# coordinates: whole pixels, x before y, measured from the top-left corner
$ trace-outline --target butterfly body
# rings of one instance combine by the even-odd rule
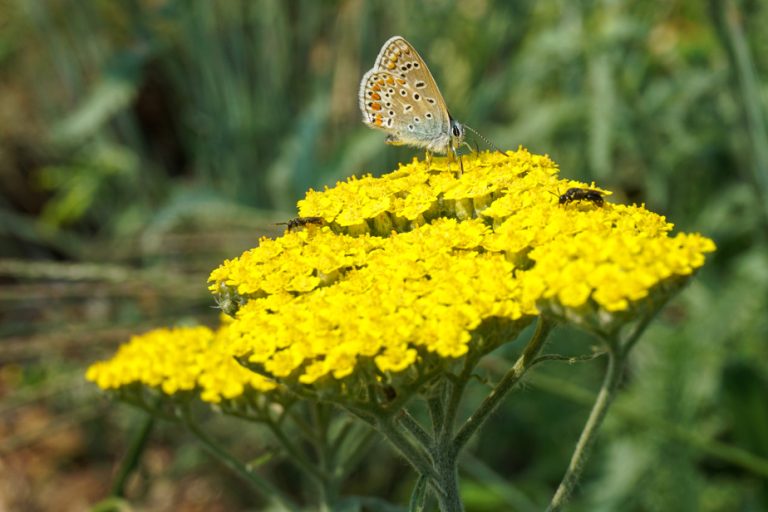
[[[444,100],[426,64],[413,47],[403,37],[395,36],[384,43],[373,68],[362,77],[359,94],[359,103],[364,123],[372,128],[382,130],[388,134],[386,142],[392,145],[406,145],[423,148],[430,152],[455,155],[464,137],[464,127],[457,121],[451,118]]]

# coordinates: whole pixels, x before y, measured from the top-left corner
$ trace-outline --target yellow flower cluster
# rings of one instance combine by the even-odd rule
[[[335,232],[357,235],[364,232],[387,237],[394,230],[402,232],[440,217],[449,217],[461,220],[475,217],[477,212],[518,182],[522,175],[533,172],[538,176],[555,176],[558,171],[553,161],[546,156],[534,155],[522,149],[516,152],[500,153],[482,153],[463,158],[464,173],[457,177],[458,163],[450,163],[444,158],[436,158],[428,165],[415,159],[410,164],[402,166],[396,171],[377,178],[368,175],[361,178],[351,178],[321,192],[310,190],[304,199],[298,202],[300,216],[321,217],[330,223]]]
[[[115,388],[138,382],[170,392],[199,389],[204,400],[215,402],[236,397],[247,389],[269,391],[276,381],[350,393],[380,383],[405,386],[469,354],[481,355],[511,339],[538,314],[551,314],[606,335],[647,310],[656,310],[704,261],[704,254],[715,250],[712,241],[697,234],[670,235],[672,224],[641,206],[617,205],[602,199],[611,193],[593,186],[558,178],[558,167],[547,157],[520,151],[475,154],[463,157],[463,174],[457,164],[438,158],[427,164],[416,160],[385,176],[353,178],[321,192],[311,190],[299,204],[300,216],[323,218],[324,224],[308,223],[274,240],[263,238],[259,246],[215,269],[209,279],[211,292],[234,319],[215,333],[203,328],[155,331],[133,339],[110,362],[94,364],[87,376],[104,388]],[[242,368],[236,360],[266,377]]]
[[[235,260],[227,260],[210,274],[211,292],[218,293],[218,283],[232,283],[238,296],[247,296],[251,298],[283,293],[307,293],[322,285],[326,285],[335,281],[345,269],[353,268],[364,264],[369,252],[381,245],[383,239],[369,236],[355,237],[335,234],[326,229],[316,232],[313,226],[307,230],[290,231],[276,240],[263,238],[258,248],[247,251]],[[312,242],[308,243],[311,234]]]
[[[543,310],[607,332],[617,329],[652,292],[668,291],[670,281],[680,281],[704,263],[703,254],[715,249],[711,240],[697,235],[668,236],[673,225],[643,207],[616,205],[601,200],[611,193],[577,182],[557,179],[558,169],[550,159],[522,149],[516,152],[479,154],[464,158],[462,175],[444,159],[435,159],[431,165],[416,161],[382,177],[352,178],[322,192],[310,191],[298,205],[302,216],[324,218],[326,227],[288,233],[278,240],[263,239],[260,246],[221,266],[210,277],[211,291],[220,297],[250,298],[237,313],[230,335],[231,350],[269,376],[311,384],[325,378],[341,379],[363,373],[389,375],[428,363],[431,357],[455,359],[482,344],[482,323],[502,319],[518,330]],[[588,187],[590,197],[567,196],[568,189]],[[670,295],[666,292],[651,298],[659,305]]]
[[[304,250],[282,253],[283,264],[290,268],[294,261],[303,262],[318,240],[325,242],[332,236],[361,242],[352,252],[368,248],[366,257],[348,269],[335,283],[314,289],[311,293],[279,293],[249,300],[238,312],[229,333],[232,352],[262,366],[269,375],[284,379],[299,370],[299,382],[308,384],[328,375],[338,379],[348,376],[366,359],[373,361],[379,372],[401,372],[419,359],[434,355],[440,358],[458,358],[468,351],[472,332],[487,320],[498,318],[523,325],[537,314],[534,303],[523,299],[520,286],[513,273],[514,265],[502,254],[482,251],[482,243],[491,230],[480,220],[459,222],[454,219],[440,219],[409,232],[390,237],[373,244],[365,237],[354,238],[332,234],[327,226],[307,239]],[[248,273],[237,261],[226,264],[241,273]],[[255,265],[253,273],[262,273],[261,265]]]
[[[231,323],[227,321],[215,332],[206,327],[161,328],[133,337],[119,348],[118,352],[109,360],[95,363],[88,368],[86,378],[106,390],[118,389],[138,384],[157,389],[169,395],[185,392],[199,393],[201,400],[214,403],[237,398],[248,390],[266,392],[276,388],[275,383],[242,367],[233,358],[222,342]]]

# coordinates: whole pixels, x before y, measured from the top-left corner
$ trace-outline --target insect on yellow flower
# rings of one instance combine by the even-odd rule
[[[597,190],[587,188],[573,187],[568,189],[565,193],[559,195],[559,204],[567,204],[575,201],[584,200],[589,201],[598,206],[603,206],[604,202],[603,193]]]
[[[305,227],[309,225],[313,225],[322,226],[325,222],[323,218],[318,216],[313,216],[309,217],[297,217],[292,219],[287,222],[276,223],[276,225],[283,225],[287,226],[287,231],[291,231],[299,227]]]

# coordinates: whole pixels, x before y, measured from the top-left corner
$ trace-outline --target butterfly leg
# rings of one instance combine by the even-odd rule
[[[462,145],[467,147],[470,152],[475,154],[479,153],[479,149],[477,144],[476,141],[472,141],[474,142],[474,146],[470,145],[467,141],[462,141]]]
[[[450,169],[450,163],[458,159],[459,167],[459,176],[463,175],[463,161],[461,157],[457,152],[456,148],[450,146],[450,150],[448,151],[449,163],[449,167]]]
[[[425,159],[427,170],[428,171],[430,170],[431,166],[432,157],[432,153],[428,150],[426,150],[425,153]]]

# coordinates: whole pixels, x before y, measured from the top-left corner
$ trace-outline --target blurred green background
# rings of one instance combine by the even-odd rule
[[[273,224],[296,216],[295,203],[309,187],[320,188],[352,174],[387,172],[421,151],[385,146],[383,134],[364,127],[357,104],[358,82],[390,35],[403,34],[427,60],[452,113],[504,149],[526,148],[555,158],[564,177],[594,182],[615,192],[610,201],[644,203],[685,231],[699,231],[715,239],[719,249],[691,285],[664,310],[634,351],[631,368],[569,511],[768,511],[768,131],[766,124],[768,89],[768,4],[757,0],[585,1],[428,0],[347,1],[1,0],[0,13],[0,483],[0,510],[84,510],[105,497],[141,413],[107,400],[82,379],[86,364],[110,354],[132,334],[157,326],[218,321],[206,288],[207,273],[222,261],[283,230]],[[542,365],[484,429],[464,461],[463,490],[469,511],[542,511],[562,474],[602,374],[602,360],[587,363]],[[173,425],[157,424],[127,495],[137,510],[258,510],[261,500],[222,467],[203,454]],[[365,466],[349,484],[348,492],[375,494],[403,503],[413,481],[403,462],[379,445],[375,466]],[[257,428],[245,435],[242,424],[218,420],[210,427],[237,452],[257,455],[269,441]],[[562,354],[586,354],[594,339],[562,327],[548,348]],[[515,344],[486,362],[490,377],[501,374]],[[488,390],[479,382],[469,397],[477,401]],[[286,466],[276,462],[271,469],[285,476]]]

